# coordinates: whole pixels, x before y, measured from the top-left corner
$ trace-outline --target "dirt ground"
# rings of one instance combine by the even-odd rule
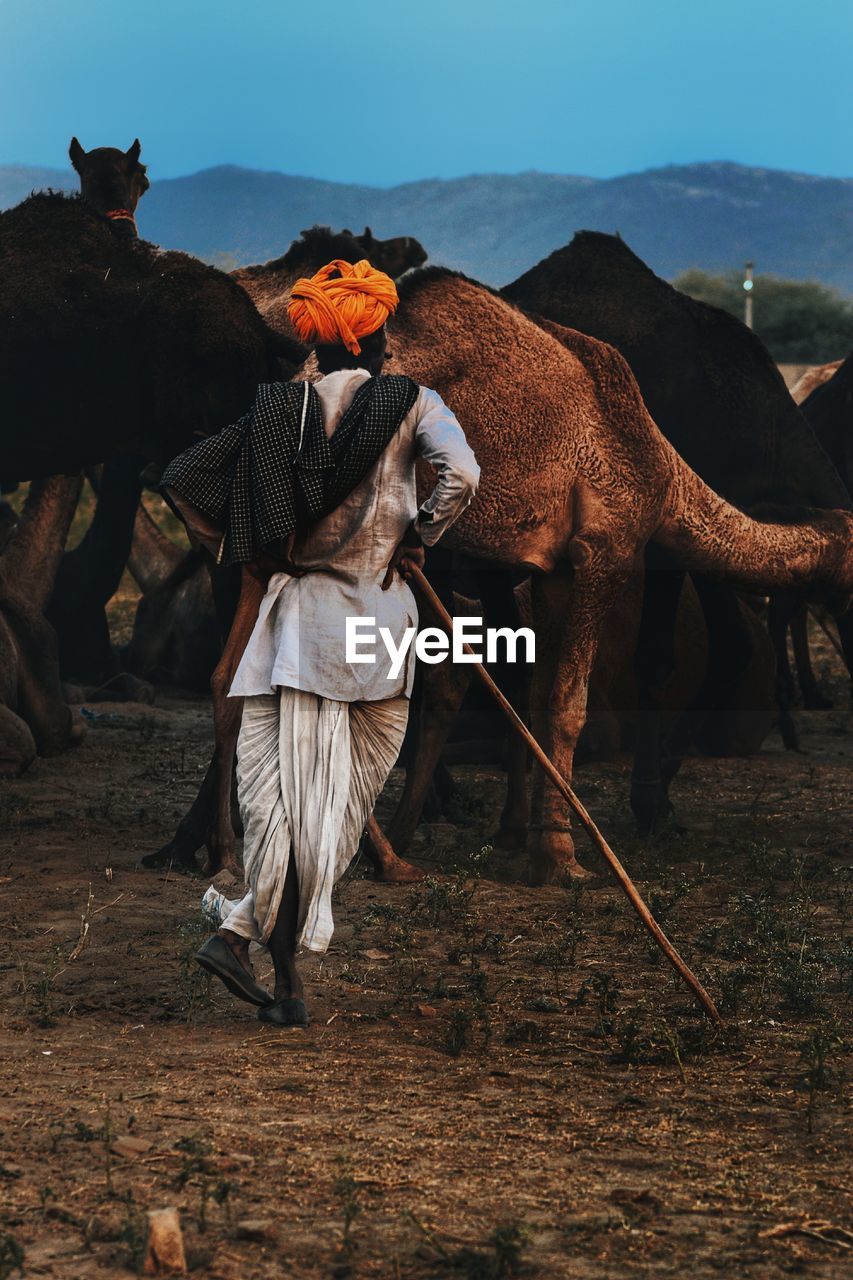
[[[842,1276],[850,1266],[850,1148],[843,1108],[843,1021],[853,981],[849,930],[853,737],[841,664],[822,642],[817,665],[837,709],[799,714],[805,753],[785,754],[776,736],[751,760],[690,759],[675,789],[677,821],[654,841],[638,842],[627,811],[628,759],[579,771],[577,787],[669,931],[724,1009],[727,1029],[717,1033],[698,1016],[582,840],[581,857],[598,876],[583,886],[524,887],[519,859],[487,852],[500,801],[500,773],[456,768],[471,825],[422,825],[413,857],[432,877],[415,889],[377,886],[358,863],[336,891],[337,931],[329,955],[305,961],[312,1025],[308,1031],[271,1029],[197,970],[191,956],[207,932],[198,904],[206,881],[138,868],[138,857],[168,839],[203,774],[212,732],[206,703],[163,694],[154,707],[98,703],[84,708],[90,731],[81,748],[1,787],[0,1276],[94,1277],[131,1275],[139,1267],[145,1212],[173,1204],[180,1212],[191,1274],[233,1280],[273,1277],[684,1277]],[[396,774],[378,810],[386,818],[400,783]],[[270,967],[261,953],[255,967],[266,981]]]

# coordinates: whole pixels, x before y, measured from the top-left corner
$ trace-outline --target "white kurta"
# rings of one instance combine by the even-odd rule
[[[376,464],[340,506],[295,542],[290,559],[307,572],[299,578],[281,572],[271,577],[256,624],[231,687],[230,696],[267,696],[279,686],[298,689],[341,701],[372,701],[410,694],[414,675],[413,646],[398,677],[389,678],[391,663],[383,644],[376,645],[376,663],[346,663],[346,617],[375,618],[375,628],[387,627],[397,646],[407,627],[418,625],[415,599],[406,582],[397,573],[387,591],[381,587],[390,559],[412,519],[425,544],[432,545],[469,504],[479,480],[479,467],[455,417],[435,392],[422,387],[415,403]],[[334,372],[317,383],[327,435],[331,435],[368,371],[359,369]],[[429,498],[418,509],[414,463],[419,456],[433,465],[438,482]]]
[[[415,598],[397,573],[386,592],[381,585],[393,553],[413,518],[424,542],[431,545],[471,501],[480,471],[457,421],[435,392],[422,388],[413,407],[373,468],[341,505],[296,542],[290,556],[306,573],[299,577],[281,573],[272,578],[229,695],[245,698],[237,752],[238,793],[244,826],[243,858],[248,891],[223,919],[223,927],[248,939],[266,942],[275,923],[291,857],[295,864],[299,893],[298,942],[308,949],[324,952],[332,935],[331,889],[353,857],[365,825],[402,745],[414,671],[413,647],[407,667],[391,680],[385,650],[376,665],[346,663],[345,632],[347,616],[370,617],[389,629],[397,646],[406,628],[417,624]],[[331,374],[317,384],[327,433],[331,436],[367,371],[351,370]],[[418,511],[414,460],[424,457],[438,472],[435,490]]]

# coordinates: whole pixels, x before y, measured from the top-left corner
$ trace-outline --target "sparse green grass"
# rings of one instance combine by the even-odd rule
[[[49,948],[44,966],[38,971],[34,971],[31,965],[24,962],[19,962],[19,972],[18,993],[22,998],[25,1014],[40,1027],[49,1027],[55,1024],[58,1013],[54,983],[63,962],[63,954],[59,945],[55,944]]]
[[[178,985],[187,1023],[193,1023],[212,1009],[211,976],[205,972],[195,960],[196,953],[209,936],[213,927],[210,919],[201,910],[197,917],[191,918],[180,925],[178,931],[181,947],[178,958]]]
[[[9,1280],[16,1273],[23,1277],[25,1256],[23,1247],[11,1232],[4,1230],[0,1230],[0,1280]]]
[[[491,1232],[483,1246],[477,1247],[466,1245],[458,1247],[443,1239],[439,1231],[427,1226],[410,1210],[405,1217],[416,1230],[421,1239],[418,1255],[431,1262],[435,1268],[434,1275],[457,1275],[466,1280],[509,1280],[522,1274],[524,1267],[523,1256],[529,1242],[529,1234],[523,1224],[515,1220],[501,1223]]]

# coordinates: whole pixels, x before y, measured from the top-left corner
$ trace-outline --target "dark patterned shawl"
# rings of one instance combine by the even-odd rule
[[[362,382],[330,439],[324,429],[320,397],[310,382],[260,384],[253,409],[236,423],[190,447],[167,465],[161,477],[161,489],[173,491],[199,510],[225,533],[219,559],[228,564],[249,562],[299,528],[305,528],[339,506],[375,464],[414,404],[420,388],[407,376],[376,376]]]

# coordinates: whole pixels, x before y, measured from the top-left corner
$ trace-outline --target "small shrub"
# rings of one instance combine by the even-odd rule
[[[9,1280],[16,1271],[20,1276],[24,1277],[24,1262],[25,1256],[23,1247],[13,1235],[6,1231],[0,1231],[0,1280]]]
[[[829,1090],[841,1080],[841,1071],[832,1060],[845,1046],[844,1040],[835,1027],[814,1027],[800,1044],[798,1064],[801,1069],[795,1081],[796,1087],[808,1093],[807,1116],[807,1131],[812,1134],[818,1094]]]

